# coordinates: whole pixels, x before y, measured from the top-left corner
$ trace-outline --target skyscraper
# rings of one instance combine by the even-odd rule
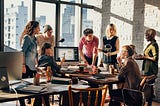
[[[19,38],[28,20],[28,7],[24,6],[24,2],[22,1],[20,6],[14,6],[12,3],[10,8],[6,8],[5,14],[4,25],[4,45],[11,47],[11,48],[20,50],[20,47]]]

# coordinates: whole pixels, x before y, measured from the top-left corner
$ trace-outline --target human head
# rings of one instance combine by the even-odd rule
[[[51,26],[49,25],[44,25],[43,28],[44,29],[44,33],[46,33],[48,31],[52,31],[53,30]]]
[[[84,30],[83,33],[85,36],[87,41],[92,41],[93,39],[93,30],[89,28],[88,28]]]
[[[26,36],[26,34],[29,35],[38,34],[40,30],[39,26],[39,22],[37,21],[29,21],[25,27],[25,28],[23,32]]]
[[[21,36],[20,37],[20,45],[21,45],[23,37],[26,35],[33,36],[36,34],[38,34],[40,30],[39,22],[37,21],[29,21],[25,27],[23,31]]]
[[[43,26],[45,35],[43,36],[47,35],[45,36],[49,36],[48,37],[52,36],[53,29],[52,28],[50,25],[45,25]]]
[[[43,55],[53,56],[53,51],[51,47],[52,45],[48,43],[44,43],[43,47],[42,45],[42,49],[41,52],[42,50],[41,55]]]
[[[153,29],[148,29],[147,31],[146,29],[145,36],[147,41],[151,41],[155,39],[156,33],[157,32]]]
[[[131,46],[129,45],[126,45],[122,46],[121,54],[120,52],[122,58],[124,58],[132,56],[134,53],[134,52]]]
[[[136,50],[135,49],[135,45],[131,44],[129,45],[135,52]]]
[[[106,30],[106,35],[108,36],[112,36],[116,35],[117,31],[116,30],[116,26],[115,25],[111,23],[112,24],[107,25]]]

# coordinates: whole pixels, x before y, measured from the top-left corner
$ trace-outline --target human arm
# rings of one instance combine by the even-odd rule
[[[121,79],[125,79],[126,76],[129,71],[132,71],[130,70],[132,66],[133,65],[131,61],[128,61],[128,59],[125,59],[124,63],[120,69],[120,73],[118,74],[118,78]]]
[[[159,53],[159,48],[157,44],[158,43],[155,43],[151,45],[146,48],[144,52],[145,55],[142,55],[140,54],[136,56],[136,59],[143,60],[147,60],[156,61],[154,62],[158,61]]]
[[[143,58],[149,60],[154,61],[158,61],[159,53],[159,48],[157,44],[155,42],[152,46],[151,44],[150,50],[147,56],[146,54]]]
[[[21,42],[22,46],[21,44],[22,48],[23,56],[23,61],[22,66],[23,64],[22,69],[22,73],[26,73],[26,57],[25,56],[27,52],[27,50],[31,42],[29,37],[27,35],[25,36],[24,36],[22,44]]]
[[[96,59],[97,59],[98,53],[95,53],[93,54],[93,61],[92,61],[92,65],[94,66],[96,62]],[[96,49],[96,48],[95,48]],[[96,51],[97,51],[97,50]]]
[[[95,42],[95,45],[93,49],[93,54],[92,63],[93,67],[95,65],[98,54],[98,50],[97,50],[99,43],[99,39],[97,38]]]
[[[121,67],[122,67],[123,63],[122,61],[122,57],[120,56],[117,57],[118,66]]]
[[[83,50],[83,44],[84,46],[83,42],[83,38],[82,37],[79,43],[79,49],[80,57],[84,63],[88,65],[88,63],[84,56],[84,54],[82,50]]]
[[[65,55],[61,60],[61,61],[57,63],[58,65],[62,66],[62,65],[65,61]]]
[[[83,62],[87,65],[88,65],[88,63],[84,56],[84,52],[83,54],[82,50],[79,50],[80,56]]]

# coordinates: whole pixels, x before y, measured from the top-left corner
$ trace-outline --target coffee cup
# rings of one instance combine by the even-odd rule
[[[84,66],[79,66],[80,73],[81,72],[85,71],[84,70]]]

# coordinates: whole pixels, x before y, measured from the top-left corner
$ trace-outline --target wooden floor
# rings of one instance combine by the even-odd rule
[[[5,102],[5,103],[0,103],[0,106],[20,106],[19,101]],[[50,106],[59,106],[58,97],[59,95],[54,95],[54,99],[56,100],[53,103],[52,102],[50,103]],[[155,102],[154,100],[152,104],[152,106],[160,106],[160,103],[159,102]],[[26,106],[33,106],[33,101],[34,101],[34,99],[32,99],[32,103],[31,104],[27,104]],[[108,103],[105,104],[105,106],[108,106]],[[144,105],[147,106],[147,103]],[[50,99],[53,97],[51,96],[51,98]],[[50,100],[51,101],[51,100]],[[42,106],[43,106],[43,105]]]
[[[0,106],[20,106],[18,102],[18,105],[16,105],[16,101],[14,101],[10,102],[0,103]],[[152,106],[160,106],[160,103],[156,102],[155,103],[154,101]],[[59,106],[58,103],[58,102],[53,103],[55,104],[51,104],[51,106]],[[26,105],[29,106],[33,106],[30,104]],[[108,106],[107,102],[105,105],[106,106]],[[147,106],[146,104],[145,106]]]

